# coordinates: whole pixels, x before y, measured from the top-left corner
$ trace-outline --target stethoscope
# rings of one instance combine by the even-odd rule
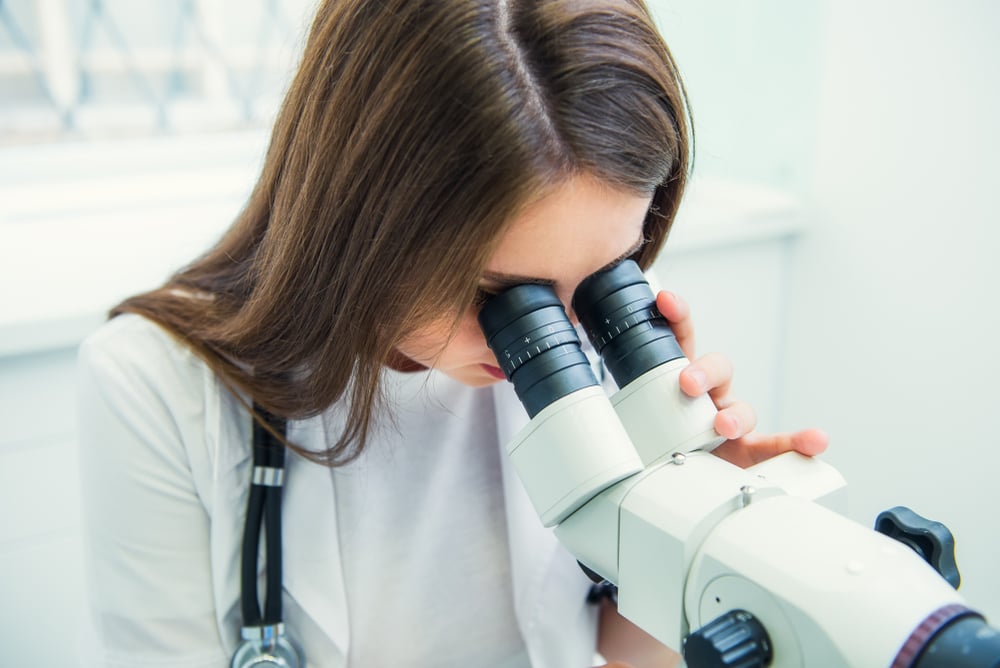
[[[282,619],[281,510],[281,496],[284,479],[284,450],[282,442],[255,419],[253,425],[253,469],[248,501],[241,555],[241,604],[242,616],[241,641],[231,660],[230,668],[300,668],[304,663],[300,653],[287,637]],[[258,555],[262,525],[265,533],[266,600],[262,612],[260,607],[257,584]],[[264,417],[269,426],[277,433],[284,435],[286,427],[285,420],[272,415],[255,404],[254,410]]]

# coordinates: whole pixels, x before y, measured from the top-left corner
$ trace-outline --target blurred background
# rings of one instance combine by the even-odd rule
[[[820,427],[832,436],[827,459],[848,478],[851,516],[869,526],[880,511],[900,503],[949,526],[955,535],[964,596],[1000,626],[1000,505],[995,494],[1000,482],[1000,354],[997,343],[1000,234],[995,206],[1000,178],[1000,85],[1000,4],[985,0],[944,3],[927,0],[649,0],[686,80],[698,138],[692,187],[656,271],[661,283],[692,303],[701,352],[721,350],[734,360],[736,393],[757,407],[762,431]],[[0,423],[0,628],[0,639],[11,662],[66,666],[76,664],[77,607],[82,596],[76,494],[73,367],[76,346],[119,298],[154,285],[209,244],[236,214],[256,177],[276,106],[295,65],[314,2],[307,0],[0,0]]]

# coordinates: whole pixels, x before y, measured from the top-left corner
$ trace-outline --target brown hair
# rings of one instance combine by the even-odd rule
[[[327,452],[302,454],[331,465],[347,463],[361,451],[380,400],[380,374],[405,334],[445,313],[461,313],[473,298],[480,275],[506,227],[520,209],[572,174],[587,173],[614,187],[654,196],[644,227],[648,241],[637,260],[647,267],[665,239],[685,185],[689,156],[686,100],[674,62],[641,0],[328,0],[319,8],[299,67],[278,117],[260,178],[242,213],[216,245],[157,290],[128,299],[111,313],[136,312],[156,321],[192,347],[232,390],[278,415],[296,419],[316,415],[343,397],[349,401],[348,426]]]

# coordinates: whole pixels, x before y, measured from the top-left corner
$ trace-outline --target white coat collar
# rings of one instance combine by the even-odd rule
[[[310,665],[338,665],[337,655],[346,656],[349,638],[346,595],[343,581],[336,518],[333,480],[330,469],[288,451],[286,455],[282,518],[283,583],[286,595],[283,613],[292,640],[308,648]],[[211,514],[213,583],[217,606],[217,623],[226,651],[232,654],[238,641],[240,624],[240,556],[252,463],[249,451],[251,432],[249,415],[231,395],[217,391],[207,396],[222,397],[221,402],[209,400],[206,406],[207,424],[217,424],[217,429],[208,429],[208,448],[214,452]],[[316,447],[328,442],[320,419],[291,423],[288,437],[306,447]],[[233,447],[244,442],[247,447]]]
[[[348,610],[339,543],[333,479],[330,469],[289,452],[286,462],[285,510],[282,514],[283,522],[284,559],[283,582],[287,593],[345,657],[349,640]],[[321,426],[322,420],[314,420],[308,425]],[[309,439],[300,437],[296,442],[305,443]],[[300,624],[296,631],[305,631]],[[290,437],[295,440],[296,435],[291,432]],[[324,443],[331,442],[324,437]]]

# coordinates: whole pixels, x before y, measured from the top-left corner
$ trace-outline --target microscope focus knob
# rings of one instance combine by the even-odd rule
[[[762,668],[770,664],[773,655],[771,642],[762,624],[749,612],[742,610],[732,610],[717,618],[688,636],[684,641],[683,654],[686,664],[690,668]]]
[[[875,530],[911,548],[929,564],[955,589],[959,589],[961,578],[956,563],[954,537],[948,528],[942,523],[924,518],[910,509],[903,506],[896,506],[879,514],[875,523]]]

